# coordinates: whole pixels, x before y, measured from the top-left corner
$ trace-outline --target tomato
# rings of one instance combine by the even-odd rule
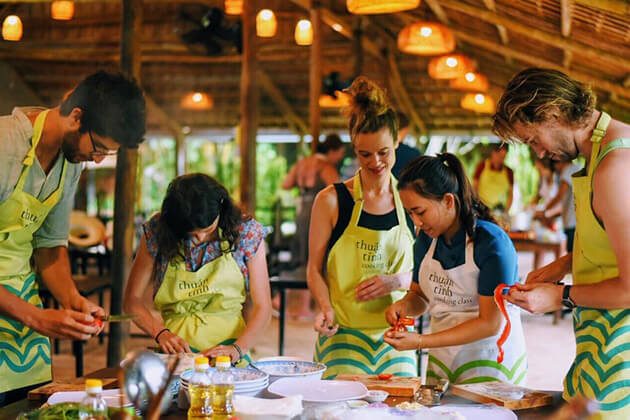
[[[406,317],[402,318],[401,317],[398,321],[398,324],[405,326],[414,326],[415,322],[416,321],[412,318]]]
[[[377,377],[380,380],[388,380],[392,378],[393,376],[393,374],[389,373],[380,373],[382,374],[378,374]]]

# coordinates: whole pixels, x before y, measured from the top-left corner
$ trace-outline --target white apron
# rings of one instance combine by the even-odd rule
[[[498,380],[510,383],[523,385],[526,380],[527,365],[525,344],[520,317],[520,309],[506,302],[511,322],[511,332],[504,346],[505,356],[502,363],[497,363],[498,348],[496,342],[501,333],[469,344],[430,349],[427,378],[447,379],[452,383],[471,383]],[[439,261],[433,258],[436,247],[437,240],[433,239],[430,248],[421,263],[419,271],[419,284],[422,291],[429,301],[429,313],[431,317],[430,328],[431,333],[447,330],[468,320],[478,317],[479,309],[478,281],[480,269],[475,265],[473,255],[474,243],[466,237],[465,264],[451,269],[444,269]],[[503,321],[500,332],[504,325]]]

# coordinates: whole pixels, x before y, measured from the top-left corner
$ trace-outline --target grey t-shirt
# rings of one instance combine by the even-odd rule
[[[564,229],[575,228],[576,224],[575,206],[572,185],[572,174],[579,171],[580,167],[574,164],[570,164],[563,169],[560,173],[560,183],[566,183],[568,186],[568,190],[561,202],[562,206],[562,220]]]
[[[33,126],[25,113],[34,110],[39,110],[43,108],[19,108],[15,107],[11,115],[0,116],[0,203],[5,202],[15,188],[23,166],[22,162],[30,147],[33,133]],[[59,246],[67,246],[67,241],[69,229],[69,216],[74,204],[74,197],[83,165],[66,162],[67,166],[64,187],[61,198],[57,204],[53,207],[42,225],[34,235],[33,248],[47,248]],[[24,191],[43,201],[59,187],[64,158],[61,152],[47,176],[36,158],[25,180]]]

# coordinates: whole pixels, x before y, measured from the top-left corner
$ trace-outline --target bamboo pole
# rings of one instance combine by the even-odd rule
[[[318,148],[321,125],[321,111],[319,105],[319,98],[321,94],[322,74],[322,17],[321,6],[318,0],[312,0],[310,11],[310,18],[313,31],[313,40],[310,49],[309,88],[309,110],[310,128],[312,137],[311,146],[311,153],[316,153]]]
[[[256,139],[258,119],[258,89],[256,81],[257,66],[256,51],[255,17],[256,9],[256,1],[244,1],[242,17],[243,21],[243,47],[240,92],[240,108],[241,114],[239,144],[241,157],[240,180],[240,201],[243,208],[254,216],[256,199],[255,193],[256,177]]]
[[[134,210],[136,186],[136,178],[138,150],[121,147],[117,156],[115,197],[114,206],[114,225],[112,271],[112,287],[110,309],[111,314],[121,314],[124,292],[133,254],[134,222]],[[140,81],[140,51],[142,18],[142,0],[123,0],[121,50],[120,59],[122,72]],[[108,367],[118,366],[125,354],[129,335],[129,323],[110,323],[107,360]]]

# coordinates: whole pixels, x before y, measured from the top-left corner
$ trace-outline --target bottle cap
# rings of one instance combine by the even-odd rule
[[[209,359],[206,357],[201,356],[196,358],[195,359],[195,366],[204,365],[209,365]]]
[[[86,391],[98,392],[102,391],[102,381],[99,379],[86,379],[85,383],[85,387]]]
[[[231,358],[228,356],[217,356],[216,360],[216,364],[218,365],[220,364],[229,366],[231,363]]]

